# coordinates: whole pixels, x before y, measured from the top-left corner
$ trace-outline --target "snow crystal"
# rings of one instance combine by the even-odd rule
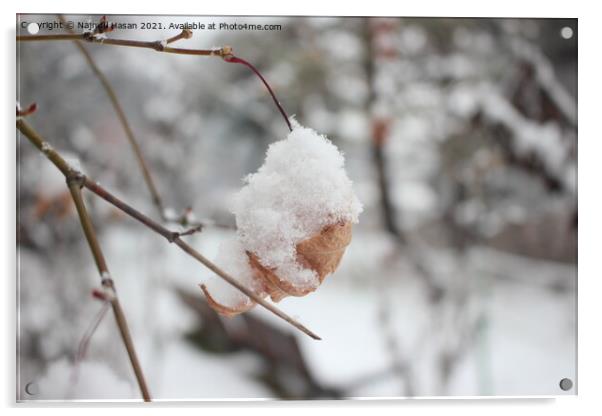
[[[238,235],[243,248],[257,256],[264,267],[275,269],[280,277],[298,286],[316,287],[319,283],[318,276],[312,270],[303,268],[296,262],[296,244],[320,232],[326,226],[341,222],[357,222],[362,206],[352,189],[352,183],[345,172],[343,155],[331,141],[311,129],[302,127],[293,119],[293,130],[286,139],[272,144],[268,149],[265,161],[256,173],[245,177],[246,184],[235,197],[232,210],[236,217]]]
[[[46,373],[39,381],[39,398],[44,400],[99,399],[113,400],[118,399],[131,399],[136,397],[132,385],[125,380],[121,379],[105,364],[97,362],[82,362],[76,368],[65,359],[62,359],[51,364]]]

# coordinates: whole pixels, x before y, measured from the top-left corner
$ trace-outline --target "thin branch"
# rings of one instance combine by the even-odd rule
[[[184,231],[176,233],[178,237],[187,236],[194,234],[198,232],[201,232],[203,228],[203,224],[199,224],[197,225],[192,227]]]
[[[21,118],[16,121],[17,127],[65,176],[71,194],[79,216],[81,225],[93,256],[104,287],[114,294],[110,301],[117,324],[144,400],[148,401],[152,400],[136,353],[127,322],[120,303],[115,291],[114,283],[110,276],[107,264],[97,239],[94,227],[86,209],[81,193],[83,175],[67,163],[56,150],[46,142]]]
[[[120,46],[150,49],[160,52],[185,55],[208,56],[218,56],[230,63],[236,63],[244,65],[250,69],[258,76],[267,89],[279,111],[282,115],[290,131],[292,131],[292,126],[287,114],[267,81],[256,67],[244,59],[234,56],[232,48],[228,46],[208,50],[204,49],[196,49],[174,48],[167,45],[180,39],[192,37],[192,32],[188,30],[184,30],[178,35],[163,41],[146,41],[106,38],[106,32],[112,31],[112,27],[107,23],[106,17],[103,17],[95,32],[85,32],[81,34],[76,34],[72,33],[66,34],[36,35],[17,35],[16,40],[20,42],[23,41],[55,41],[68,40],[77,41],[85,41],[98,44]]]
[[[63,159],[61,155],[46,142],[25,120],[21,119],[17,121],[17,128],[64,174],[67,180],[75,178],[85,187],[100,197],[143,224],[179,247],[185,252],[257,303],[269,311],[314,339],[319,340],[322,339],[303,325],[279,309],[258,296],[210,261],[180,238],[180,234],[169,230],[163,226],[116,197],[97,183],[74,169]]]
[[[103,319],[109,309],[110,304],[108,301],[104,301],[99,311],[84,334],[80,342],[78,347],[78,351],[76,357],[76,368],[83,360],[87,352],[92,337],[96,331]]]
[[[72,388],[77,383],[79,375],[81,363],[82,363],[87,353],[89,345],[94,334],[110,308],[110,302],[106,300],[102,304],[101,308],[84,334],[79,344],[77,354],[76,354],[74,367],[71,376]]]
[[[162,226],[111,194],[95,182],[86,177],[84,178],[84,186],[94,193],[151,229],[179,247],[185,252],[240,291],[257,303],[274,314],[316,340],[320,340],[320,337],[292,318],[277,308],[260,297],[244,286],[181,239],[179,233],[171,231]]]
[[[181,33],[165,40],[165,43],[168,44],[175,42],[181,39],[189,39],[192,37],[193,33],[190,29],[183,29]]]
[[[135,136],[119,100],[108,79],[100,69],[91,55],[84,45],[79,40],[75,40],[73,43],[82,54],[91,69],[101,83],[107,94],[122,126],[129,142],[133,150],[143,175],[144,180],[151,195],[154,204],[159,212],[160,218],[165,219],[165,215],[163,203],[146,162],[139,144]],[[60,22],[65,22],[64,16],[59,15]],[[175,37],[167,41],[176,41]],[[72,35],[73,30],[69,30]],[[179,36],[184,36],[182,32]]]
[[[78,34],[60,34],[38,35],[17,35],[15,40],[19,42],[36,41],[85,41],[97,44],[119,46],[139,48],[150,49],[160,52],[175,54],[203,56],[215,56],[224,58],[232,55],[232,49],[227,46],[221,48],[207,49],[197,49],[175,48],[166,46],[163,41],[145,41],[105,38],[89,32]]]
[[[269,84],[256,67],[247,61],[241,58],[232,55],[230,56],[225,56],[224,59],[225,61],[233,63],[238,63],[246,66],[254,72],[258,76],[265,86],[270,94],[275,104],[282,115],[290,131],[293,130],[288,116]]]
[[[150,393],[148,389],[140,363],[137,356],[125,316],[115,290],[114,283],[110,276],[106,261],[97,238],[95,230],[84,203],[81,190],[82,181],[82,177],[74,174],[67,177],[67,183],[79,216],[81,225],[87,240],[101,278],[103,287],[110,291],[113,295],[110,301],[119,331],[123,342],[125,346],[141,392],[144,401],[151,401]],[[75,172],[74,168],[69,171]]]
[[[127,138],[133,150],[152,198],[154,204],[159,212],[160,218],[165,222],[170,222],[165,213],[164,205],[153,179],[137,139],[135,137],[132,129],[118,98],[116,93],[108,79],[100,69],[86,47],[82,43],[80,38],[73,41],[79,51],[83,54],[86,61],[101,83],[107,94],[124,129]],[[262,81],[268,90],[279,110],[284,117],[288,127],[292,130],[288,117],[268,83],[254,66],[247,62],[231,55],[232,51],[229,47],[224,48],[228,55],[223,55],[226,61],[243,64],[250,68]],[[167,45],[182,39],[189,39],[193,36],[193,32],[188,29],[183,29],[182,32],[163,41],[153,42],[153,44],[158,44],[160,49],[164,49]],[[110,28],[104,16],[97,28],[102,33]],[[193,224],[195,231],[180,235],[186,235],[201,231],[206,224],[201,222]],[[57,16],[61,22],[66,23],[65,18],[61,15]],[[67,29],[71,34],[75,34],[72,29]]]

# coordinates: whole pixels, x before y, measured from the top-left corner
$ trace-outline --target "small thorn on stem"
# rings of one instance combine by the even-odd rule
[[[203,224],[199,224],[185,231],[177,233],[178,235],[178,237],[190,235],[194,234],[198,232],[201,232],[203,228]]]

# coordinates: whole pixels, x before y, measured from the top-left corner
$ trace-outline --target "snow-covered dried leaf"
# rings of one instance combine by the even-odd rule
[[[293,120],[293,130],[286,139],[272,144],[268,149],[265,161],[258,171],[245,179],[246,184],[236,196],[232,209],[236,217],[238,241],[246,254],[242,259],[227,258],[220,253],[221,265],[238,264],[244,285],[265,296],[269,295],[273,301],[278,301],[287,296],[303,296],[317,289],[325,277],[336,269],[351,238],[351,225],[357,222],[362,206],[352,188],[352,183],[345,172],[343,155],[333,143],[325,137],[308,128],[303,127]],[[243,312],[253,306],[250,298],[243,301],[232,298],[219,300],[211,288],[206,288],[205,292],[210,304],[219,312],[226,315]]]
[[[334,224],[324,227],[320,233],[299,243],[296,248],[297,261],[304,269],[311,270],[316,273],[319,279],[318,285],[300,285],[280,277],[277,269],[270,269],[263,266],[258,257],[248,252],[252,267],[256,270],[256,276],[262,280],[264,284],[288,295],[297,296],[303,296],[317,289],[327,275],[333,273],[339,265],[346,248],[351,241],[352,235],[351,231],[352,227],[351,222]],[[285,296],[272,296],[272,300],[277,302]]]

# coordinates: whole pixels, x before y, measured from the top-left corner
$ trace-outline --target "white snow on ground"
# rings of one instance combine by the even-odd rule
[[[135,398],[133,386],[126,380],[119,378],[106,363],[86,361],[75,367],[64,358],[51,364],[46,373],[39,381],[39,398],[46,400],[114,400]]]
[[[421,283],[414,271],[394,260],[394,247],[383,234],[358,230],[338,270],[310,297],[284,299],[278,306],[323,337],[323,341],[314,341],[260,307],[248,312],[261,317],[296,336],[312,374],[326,385],[347,386],[364,377],[387,369],[391,363],[379,317],[379,307],[385,296],[391,306],[392,329],[400,347],[401,356],[410,359],[416,367],[415,388],[419,394],[439,394],[436,383],[431,375],[434,345],[440,335],[429,332],[429,314]],[[486,321],[484,329],[453,371],[447,393],[459,395],[494,394],[565,394],[556,387],[561,377],[575,378],[574,290],[553,293],[547,286],[551,282],[574,282],[576,272],[572,266],[527,259],[490,250],[474,250],[468,258],[467,270],[472,275]],[[184,333],[198,324],[197,318],[173,293],[172,284],[203,296],[197,286],[198,276],[209,279],[212,273],[160,237],[137,225],[125,226],[121,223],[106,230],[100,238],[132,331],[133,338],[154,397],[162,399],[191,398],[270,398],[274,394],[253,378],[262,362],[251,353],[216,355],[195,348],[182,337]],[[139,398],[128,362],[109,313],[92,340],[86,361],[109,363],[117,380],[127,380],[132,398]],[[403,381],[391,373],[350,390],[352,396],[397,396],[402,394]],[[220,243],[234,236],[232,232],[209,228],[189,238],[191,244],[206,256],[215,256]],[[70,329],[48,320],[51,329],[57,324],[57,337],[77,340],[99,305],[90,299],[81,325]],[[78,270],[78,276],[95,285],[98,277],[91,263],[88,270]],[[431,250],[425,254],[431,263],[443,264],[448,256]],[[42,284],[40,296],[49,296]],[[63,366],[61,371],[67,378],[68,366]],[[24,269],[23,280],[32,274]],[[85,289],[80,296],[89,296]]]
[[[573,266],[529,259],[492,250],[474,249],[468,257],[468,268],[474,281],[472,288],[486,317],[486,325],[471,348],[466,351],[451,377],[449,394],[462,395],[491,394],[566,394],[556,387],[560,378],[569,377],[575,380],[574,287],[576,273]],[[381,233],[357,231],[337,271],[324,281],[318,292],[302,298],[290,297],[281,301],[278,306],[322,337],[322,341],[314,341],[259,306],[248,312],[296,335],[312,373],[323,383],[346,386],[356,380],[390,367],[391,360],[383,336],[378,309],[384,290],[392,308],[393,330],[403,352],[420,368],[415,385],[419,393],[438,394],[425,369],[433,358],[432,351],[420,343],[426,337],[433,340],[437,334],[429,334],[429,314],[422,286],[414,271],[390,260],[395,251],[394,245]],[[228,388],[229,383],[211,383],[212,377],[187,381],[183,391],[190,391],[190,397],[235,397],[238,390],[245,397],[271,397],[270,393],[249,376],[257,364],[257,357],[243,354],[236,358],[211,354],[190,347],[179,335],[194,323],[194,319],[167,288],[155,289],[154,302],[146,306],[137,300],[142,277],[134,277],[135,266],[118,278],[118,289],[134,322],[146,321],[145,327],[171,339],[161,351],[152,347],[152,338],[143,336],[147,332],[135,333],[145,365],[154,371],[152,380],[165,380],[155,389],[166,397],[178,397],[179,378],[195,378],[195,370],[186,375],[168,367],[198,366],[198,373],[220,372],[220,377],[231,377],[236,388]],[[154,279],[162,285],[174,283],[203,297],[196,284],[198,273],[210,278],[211,272],[157,236],[137,239],[133,229],[114,229],[106,236],[111,239],[111,256],[118,268],[131,267],[130,258],[149,252],[157,254],[144,268],[162,276]],[[403,385],[399,377],[388,375],[353,390],[354,396],[399,396]],[[232,232],[209,228],[190,239],[192,245],[208,256],[215,256],[221,243],[232,236]],[[427,254],[434,264],[445,264],[451,256],[434,251]],[[547,287],[558,282],[566,282],[569,292],[555,294]],[[151,313],[151,323],[144,319],[144,312]],[[131,238],[145,243],[136,247]],[[379,274],[383,264],[393,264]],[[200,383],[205,389],[194,390]],[[176,358],[181,352],[186,358]]]
[[[575,292],[552,294],[541,282],[552,282],[558,279],[574,283],[575,271],[571,266],[525,259],[516,256],[512,270],[505,270],[497,264],[508,260],[507,255],[492,250],[476,250],[470,261],[473,278],[485,280],[475,283],[485,315],[486,325],[460,360],[452,375],[448,393],[455,395],[495,394],[500,395],[541,395],[574,394],[559,390],[558,383],[564,376],[575,380],[575,344],[574,321]],[[344,386],[390,366],[391,359],[386,347],[378,316],[378,304],[383,301],[377,286],[358,287],[336,271],[311,298],[287,298],[278,305],[324,338],[318,343],[301,334],[299,339],[311,369],[321,381]],[[396,267],[387,273],[398,275],[385,289],[391,299],[393,327],[402,350],[418,369],[415,381],[418,392],[425,394],[442,394],[430,374],[434,357],[431,344],[441,335],[428,332],[428,313],[419,281],[404,273],[412,273]],[[404,382],[394,375],[387,375],[352,391],[354,396],[400,396]],[[250,312],[286,329],[287,325],[259,307]],[[370,250],[360,257],[345,256],[341,270],[346,270],[371,255]],[[435,263],[441,260],[440,253],[429,253]],[[511,279],[505,281],[504,274],[512,272]],[[383,276],[372,275],[376,282]],[[501,270],[502,276],[491,276]]]
[[[274,397],[273,393],[268,389],[254,380],[254,375],[258,374],[261,364],[257,357],[249,353],[240,353],[224,355],[214,355],[200,351],[181,339],[176,339],[169,343],[164,352],[164,359],[159,368],[154,368],[152,384],[157,398],[170,400],[205,399],[270,398]]]

